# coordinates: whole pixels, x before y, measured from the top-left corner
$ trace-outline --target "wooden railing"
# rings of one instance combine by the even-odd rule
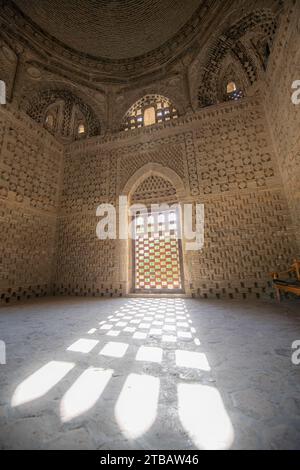
[[[283,292],[292,293],[300,296],[300,261],[295,260],[291,267],[287,271],[279,272],[275,272],[271,273],[273,280],[273,284],[276,291],[276,295],[279,302],[281,301],[281,293]],[[290,276],[286,279],[281,278],[286,275]],[[294,278],[290,277],[294,274]]]

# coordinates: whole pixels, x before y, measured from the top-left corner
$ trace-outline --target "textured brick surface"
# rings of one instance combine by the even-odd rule
[[[23,202],[27,204],[31,207],[51,212],[57,208],[58,202],[58,183],[63,152],[59,144],[44,131],[37,137],[31,129],[26,127],[28,121],[23,124],[14,119],[10,120],[4,112],[1,112],[0,117],[1,132],[0,137],[1,154],[2,198],[8,198],[19,203]]]
[[[60,174],[63,157],[62,147],[45,131],[32,124],[28,118],[8,113],[0,108],[0,147],[1,157],[0,161],[1,179],[0,191],[1,247],[1,270],[0,286],[1,304],[11,300],[19,300],[49,294],[53,292],[54,258],[56,236],[56,212],[58,207]]]
[[[143,181],[137,188],[133,194],[131,198],[131,203],[146,203],[144,204],[154,203],[154,205],[158,201],[162,202],[166,200],[172,202],[177,199],[176,194],[176,189],[170,182],[163,178],[159,176],[150,176]]]
[[[203,2],[199,0],[148,0],[120,0],[96,2],[92,0],[78,1],[74,3],[57,0],[42,2],[34,2],[30,0],[15,0],[16,4],[40,26],[46,31],[70,47],[93,56],[114,59],[124,59],[144,54],[160,46],[170,39],[180,30]]]
[[[285,191],[288,201],[298,244],[298,256],[300,253],[300,141],[299,136],[300,114],[300,105],[293,104],[291,98],[294,91],[291,86],[295,80],[300,80],[299,52],[300,36],[299,22],[300,14],[300,4],[297,2],[294,10],[287,8],[286,15],[282,22],[276,46],[278,52],[273,58],[270,68],[270,72],[266,96],[266,109],[269,119]]]
[[[285,199],[281,190],[271,190],[218,196],[207,199],[205,206],[205,241],[203,250],[198,253],[189,254],[189,262],[192,294],[206,298],[212,297],[247,298],[255,297],[259,298],[271,292],[271,284],[268,280],[268,273],[277,266],[287,266],[295,253],[295,247],[293,237],[290,228],[290,221]]]
[[[118,196],[126,190],[134,202],[188,201],[205,205],[205,245],[201,252],[183,253],[186,292],[196,296],[246,298],[272,294],[268,271],[284,269],[299,252],[299,109],[291,103],[291,83],[299,78],[299,5],[289,1],[239,1],[232,6],[221,2],[206,1],[206,24],[209,29],[203,37],[198,34],[201,23],[198,17],[180,33],[185,36],[142,58],[116,66],[111,62],[95,62],[53,42],[16,13],[12,16],[11,3],[0,1],[0,78],[8,82],[9,105],[0,108],[1,229],[2,264],[0,281],[2,301],[47,293],[86,295],[122,295],[131,290],[131,256],[128,244],[116,241],[101,241],[96,238],[96,208],[101,203],[117,203]],[[126,132],[119,132],[126,112],[137,102],[150,95],[162,95],[171,101],[178,111],[178,119]],[[229,80],[235,81],[246,97],[237,102],[228,102],[226,87]],[[45,130],[45,117],[49,111],[55,116],[55,129]],[[86,126],[86,138],[78,139],[75,130],[81,120]],[[174,60],[158,74],[156,68],[171,55]],[[136,15],[148,2],[127,2],[129,7],[136,4]],[[163,8],[183,2],[154,2]],[[197,38],[187,51],[185,42],[190,37]],[[227,5],[226,22],[219,11]],[[30,2],[31,8],[43,8],[36,2]],[[144,78],[138,79],[141,65]],[[179,48],[182,53],[181,59],[176,56]],[[66,26],[65,35],[72,34]]]
[[[280,187],[281,183],[262,105],[255,99],[203,111],[190,122],[180,121],[170,137],[167,126],[157,135],[144,131],[143,143],[138,143],[139,137],[120,144],[117,137],[113,143],[104,143],[100,140],[72,145],[66,157],[62,209],[67,215],[62,216],[58,257],[58,292],[93,294],[98,295],[124,292],[119,270],[120,256],[127,257],[126,248],[113,241],[105,242],[97,240],[95,236],[97,202],[112,202],[119,195],[130,177],[149,163],[159,164],[174,171],[184,181],[188,200],[205,204],[205,245],[202,252],[184,253],[186,290],[194,295],[205,297],[256,298],[273,293],[269,279],[269,270],[285,267],[293,257],[295,249],[287,203]],[[136,188],[132,200],[136,202],[160,202],[177,198],[173,187],[162,176],[149,176]]]

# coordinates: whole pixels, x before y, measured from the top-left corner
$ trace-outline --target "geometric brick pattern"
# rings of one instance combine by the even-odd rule
[[[125,282],[121,262],[125,244],[112,240],[101,241],[96,238],[96,208],[101,202],[114,203],[130,178],[145,165],[158,164],[175,172],[182,181],[188,201],[205,204],[205,243],[202,252],[183,252],[185,286],[194,296],[246,298],[262,296],[272,292],[268,272],[284,269],[300,251],[299,150],[299,108],[291,103],[291,86],[299,59],[298,42],[293,40],[299,37],[298,15],[291,10],[279,25],[279,38],[274,37],[281,2],[269,1],[270,8],[259,8],[248,15],[255,3],[241,2],[246,16],[240,22],[236,11],[234,27],[227,23],[223,37],[217,30],[209,46],[201,51],[193,43],[181,62],[170,63],[170,75],[162,70],[162,79],[154,77],[129,85],[129,78],[139,70],[154,69],[172,53],[172,44],[166,44],[161,59],[157,60],[158,51],[129,64],[98,62],[95,70],[91,60],[68,50],[59,57],[54,55],[63,50],[57,43],[46,61],[40,55],[41,67],[29,42],[31,27],[16,12],[15,32],[9,27],[10,15],[3,17],[2,3],[0,9],[3,38],[12,37],[11,52],[0,44],[0,73],[9,78],[8,97],[14,99],[5,107],[0,106],[1,238],[2,255],[1,263],[0,295],[3,302],[50,293],[84,295],[123,295]],[[141,96],[168,95],[168,90],[179,97],[182,108],[191,111],[175,120],[124,133],[110,133],[115,109],[119,109],[119,120],[115,128],[120,129],[122,114],[130,107],[129,96],[135,103]],[[178,196],[172,185],[162,177],[156,175],[148,178],[138,187],[133,197],[134,202],[174,201]],[[102,115],[107,117],[107,134],[100,136],[99,113],[68,92],[62,83],[72,79],[73,89],[78,88],[78,96],[93,96],[93,104],[99,102]],[[58,132],[54,137],[41,126],[47,110],[55,111],[62,101],[63,111],[60,116]],[[237,102],[217,103],[223,101],[227,80],[234,81],[247,97]],[[69,144],[74,139],[73,123],[84,117],[88,138]],[[248,93],[248,88],[262,77],[268,83],[262,97]],[[189,87],[188,64],[200,53],[199,72],[190,78],[198,83]],[[40,78],[28,79],[26,60],[35,56]],[[186,44],[201,24],[198,11],[195,21],[182,43]],[[42,33],[36,32],[36,41],[41,40],[41,51],[46,51],[53,43],[42,42]],[[194,87],[199,91],[199,105],[219,104],[198,110]],[[21,61],[17,70],[14,52],[19,50]],[[28,34],[28,44],[21,40],[21,28]],[[119,74],[127,78],[121,85],[116,85]],[[108,76],[113,73],[116,80],[110,87]],[[18,33],[25,52],[18,46]],[[269,118],[273,142],[269,130],[266,114]],[[103,73],[107,73],[107,79],[102,84]],[[293,8],[300,13],[297,1]],[[272,44],[275,51],[268,57]],[[206,7],[216,2],[205,1]],[[60,76],[57,71],[64,61]],[[27,110],[32,119],[22,113]]]
[[[77,295],[120,295],[122,292],[122,288],[117,281],[118,277],[118,273],[116,269],[117,242],[114,240],[99,240],[96,236],[96,226],[99,220],[96,217],[95,213],[91,214],[83,212],[78,215],[74,214],[60,218],[59,223],[59,235],[57,248],[58,258],[55,292],[60,294]]]
[[[68,140],[72,140],[80,138],[78,134],[78,127],[79,123],[83,123],[85,127],[85,131],[84,136],[94,136],[100,134],[100,123],[92,109],[79,98],[66,90],[47,89],[31,96],[27,96],[22,106],[24,110],[32,119],[46,127],[56,137]],[[53,123],[51,127],[45,125],[46,116],[50,113],[53,119]]]
[[[96,9],[93,0],[77,0],[75,10],[68,3],[64,4],[58,0],[50,0],[42,9],[38,4],[34,5],[24,0],[16,0],[16,4],[50,34],[69,46],[87,54],[115,59],[125,59],[143,54],[158,47],[173,37],[190,18],[201,2],[197,0],[190,0],[184,4],[173,0],[132,0],[108,2],[100,2]],[[69,18],[66,23],[63,18]],[[143,38],[147,36],[147,42]]]
[[[52,138],[34,138],[34,136],[20,126],[16,128],[16,121],[9,121],[5,115],[1,113],[0,118],[0,126],[1,130],[0,135],[1,160],[0,167],[2,179],[2,197],[9,197],[19,203],[25,202],[34,208],[49,211],[56,210],[58,204],[59,182],[63,152],[61,146]]]
[[[229,62],[235,72],[231,78],[231,80],[243,83],[243,92],[246,93],[248,87],[258,80],[264,71],[266,67],[269,55],[272,48],[274,38],[277,26],[277,21],[272,11],[268,9],[257,9],[252,12],[227,29],[223,31],[216,43],[209,50],[201,72],[202,76],[198,94],[199,105],[203,107],[211,105],[223,100],[227,95],[220,91],[219,77],[224,78],[224,62],[227,67]]]
[[[269,191],[251,192],[242,194],[215,196],[205,201],[205,238],[203,251],[190,254],[191,276],[192,282],[191,289],[194,295],[205,297],[224,297],[237,298],[260,297],[267,293],[272,293],[271,283],[266,282],[270,271],[277,269],[282,270],[289,264],[295,253],[295,245],[290,226],[290,220],[285,199],[280,190],[267,190]]]
[[[10,300],[17,300],[52,294],[53,270],[56,225],[55,218],[48,216],[44,217],[39,214],[28,211],[23,207],[10,207],[7,203],[0,200],[0,219],[1,229],[0,233],[1,257],[0,303],[6,302]]]
[[[136,217],[135,222],[135,230],[136,238],[134,242],[135,248],[135,289],[139,291],[155,290],[153,291],[180,289],[181,287],[180,259],[178,239],[178,230],[176,212],[170,211],[171,212],[158,213],[145,216]],[[157,228],[157,233],[154,229]]]
[[[34,37],[40,48],[50,55],[55,55],[62,65],[66,56],[75,66],[74,70],[86,65],[93,66],[96,71],[112,77],[120,77],[127,81],[129,77],[137,74],[144,74],[147,69],[162,67],[176,55],[180,54],[183,48],[187,48],[197,35],[202,33],[208,12],[214,14],[216,0],[190,0],[184,3],[174,0],[117,0],[113,2],[102,2],[95,11],[94,0],[84,1],[77,1],[75,10],[68,5],[56,0],[52,0],[42,7],[38,4],[21,0],[15,0],[18,4],[34,22],[27,22],[22,13],[9,3],[2,13],[6,20],[4,24],[5,29],[12,30],[23,36],[30,35]],[[35,27],[35,21],[42,27]],[[68,18],[67,24],[63,19]],[[77,25],[80,17],[80,26]],[[91,75],[90,80],[95,79]]]
[[[15,116],[13,112],[8,114],[2,107],[0,113],[0,162],[1,182],[0,186],[1,262],[0,295],[1,303],[13,300],[18,300],[51,294],[53,290],[53,281],[55,257],[56,229],[56,214],[59,202],[59,186],[63,157],[63,150],[60,144],[45,131],[32,124],[30,119],[23,116]]]
[[[265,108],[268,115],[271,129],[277,153],[279,167],[292,218],[292,222],[298,245],[297,255],[300,256],[300,146],[299,139],[300,117],[300,105],[293,104],[291,98],[293,91],[291,87],[293,82],[300,79],[299,58],[299,26],[300,6],[297,1],[293,9],[289,9],[286,5],[286,13],[280,27],[279,36],[276,45],[276,51],[269,65],[269,78],[266,89],[265,100]]]
[[[205,246],[202,252],[185,253],[185,278],[190,280],[190,285],[185,284],[192,294],[202,296],[255,297],[273,293],[267,276],[271,267],[275,270],[289,263],[295,252],[287,204],[278,187],[280,183],[262,106],[256,98],[231,104],[226,104],[224,108],[202,111],[196,124],[190,123],[191,130],[187,132],[178,122],[177,133],[169,140],[160,137],[151,141],[151,146],[146,142],[129,146],[115,142],[115,150],[103,151],[100,144],[86,142],[85,146],[72,146],[66,156],[63,194],[61,207],[63,212],[60,219],[57,280],[60,284],[59,292],[89,292],[95,295],[119,295],[124,292],[120,283],[118,264],[120,254],[118,242],[97,240],[95,236],[96,219],[95,210],[97,203],[113,201],[118,197],[118,191],[138,169],[151,161],[173,169],[186,182],[191,194],[191,201],[205,203]],[[155,175],[147,178],[138,186],[132,197],[132,202],[143,202],[147,204],[159,201],[175,201],[175,189],[162,177]]]
[[[194,137],[195,145],[198,151],[198,169],[201,194],[208,194],[265,187],[276,182],[274,164],[271,145],[265,130],[266,122],[261,110],[256,106],[250,107],[244,114],[239,108],[233,109],[229,117],[220,116],[219,118],[211,119],[203,123],[200,130],[195,132]],[[191,173],[196,175],[195,170]]]
[[[118,191],[141,166],[150,162],[159,163],[174,170],[183,180],[192,193],[191,200],[205,203],[205,245],[202,252],[185,253],[185,278],[191,284],[186,286],[193,295],[242,297],[262,295],[272,291],[268,285],[268,271],[286,266],[295,253],[287,204],[278,187],[280,183],[262,109],[257,99],[225,104],[225,108],[203,111],[189,124],[177,122],[176,133],[170,138],[153,139],[150,145],[146,142],[125,147],[124,142],[115,144],[115,149],[88,140],[65,149],[64,173],[59,207],[57,197],[61,171],[62,148],[45,130],[40,137],[27,138],[22,126],[18,128],[15,121],[0,130],[0,145],[2,149],[2,169],[8,171],[10,190],[3,188],[8,214],[4,245],[7,243],[4,294],[11,288],[11,295],[20,288],[28,295],[26,288],[47,285],[48,292],[53,288],[51,283],[55,282],[55,293],[62,294],[112,296],[124,294],[124,287],[119,273],[120,243],[113,240],[100,241],[96,237],[96,207],[102,202],[116,202]],[[176,196],[174,189],[163,177],[150,176],[138,187],[133,197],[135,202],[157,202],[157,198],[171,200]],[[13,219],[16,209],[8,205],[18,203],[23,214],[20,224],[25,235],[22,243]],[[17,201],[15,194],[24,194],[23,172],[28,182],[28,199]],[[37,207],[41,213],[28,216],[26,210],[36,211]],[[27,254],[18,262],[19,255],[26,246]],[[30,180],[35,178],[41,178],[36,186]],[[47,193],[46,188],[53,185],[53,190]],[[35,136],[32,128],[29,135]],[[20,155],[23,148],[23,161]]]
[[[120,151],[120,189],[122,189],[131,176],[143,166],[149,162],[157,163],[170,168],[176,172],[181,178],[185,179],[184,161],[183,157],[184,153],[183,149],[183,145],[174,145],[172,140],[175,140],[183,144],[184,140],[184,135],[180,134],[176,138],[163,140],[162,142],[159,141],[155,142],[157,150],[152,150],[144,151],[143,147],[152,147],[150,146],[137,146],[125,148]]]
[[[178,249],[178,243],[175,239],[166,240],[164,236],[162,236],[158,239],[154,239],[153,237],[146,238],[140,237],[136,240],[136,244],[135,248],[136,252],[136,273],[135,286],[137,290],[145,290],[149,289],[153,290],[172,289],[181,289],[179,256]]]
[[[176,201],[176,190],[170,182],[163,178],[159,176],[150,176],[143,181],[138,187],[135,191],[131,198],[131,204],[144,202],[149,203],[159,201],[172,200],[173,202]]]
[[[197,196],[199,193],[199,186],[197,166],[197,158],[195,148],[195,143],[193,137],[193,133],[185,133],[186,153],[187,164],[188,170],[188,174],[191,192],[191,196]]]
[[[115,201],[116,196],[117,174],[117,162],[115,156],[108,153],[96,154],[85,154],[85,152],[79,152],[73,155],[67,151],[65,160],[63,190],[61,200],[61,210],[65,213],[80,211],[84,208],[95,211],[100,203],[111,203]]]

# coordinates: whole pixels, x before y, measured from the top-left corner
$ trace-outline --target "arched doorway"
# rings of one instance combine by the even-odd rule
[[[134,214],[130,220],[134,231],[134,238],[127,243],[127,291],[144,294],[155,293],[181,293],[185,292],[184,270],[180,203],[185,194],[184,186],[182,181],[175,172],[158,164],[148,164],[142,168],[129,180],[124,189],[123,194],[127,195],[129,206],[135,206]],[[146,208],[146,212],[137,210],[142,205]]]

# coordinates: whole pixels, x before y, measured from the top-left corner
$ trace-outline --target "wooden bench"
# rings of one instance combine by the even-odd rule
[[[273,280],[273,284],[276,291],[276,295],[279,302],[281,301],[281,292],[293,293],[300,296],[300,261],[295,260],[290,269],[286,271],[282,272],[275,272],[271,273]],[[295,277],[295,279],[291,278],[284,279],[280,279],[281,275],[288,275],[293,274]]]

